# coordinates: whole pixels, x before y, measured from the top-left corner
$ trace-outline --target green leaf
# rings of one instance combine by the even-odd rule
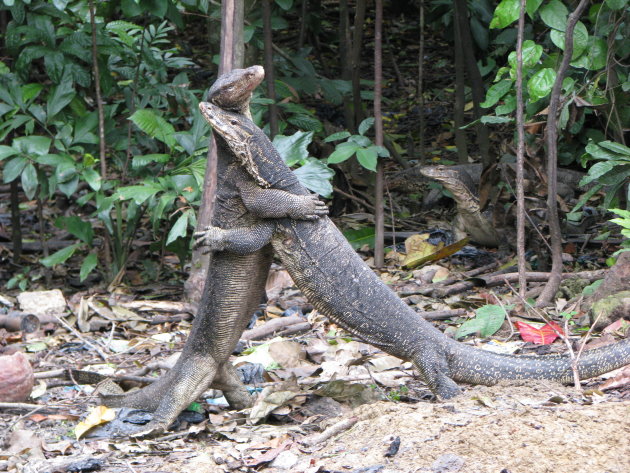
[[[55,226],[66,230],[73,235],[89,245],[92,244],[94,232],[92,224],[90,222],[84,221],[78,216],[71,216],[69,217],[60,217],[55,220]]]
[[[21,181],[23,189],[28,199],[32,199],[34,196],[37,189],[38,184],[38,180],[36,168],[33,164],[29,162],[24,168],[21,174]]]
[[[582,178],[579,184],[581,186],[583,186],[611,171],[615,168],[615,163],[612,161],[600,161],[592,166],[589,170],[588,174]]]
[[[174,137],[175,131],[173,126],[162,117],[158,115],[151,109],[139,109],[129,118],[135,125],[150,136],[161,141],[171,148],[175,145],[176,142]]]
[[[488,337],[495,333],[499,330],[505,319],[505,311],[501,306],[495,305],[487,305],[477,309],[475,318],[467,321],[460,326],[455,335],[455,338],[460,338],[470,334],[479,332],[482,337]]]
[[[18,150],[10,146],[4,145],[0,145],[0,161],[14,155],[18,153]]]
[[[361,148],[356,151],[357,158],[359,162],[363,167],[372,171],[376,171],[376,168],[378,156],[377,151],[375,146],[372,146],[368,148]]]
[[[599,146],[615,152],[626,156],[630,158],[630,148],[619,143],[610,141],[603,141],[598,143]]]
[[[526,0],[526,11],[532,20],[533,19],[535,13],[538,9],[542,3],[543,0]]]
[[[329,156],[327,160],[328,164],[336,164],[345,161],[353,155],[360,147],[356,143],[348,142],[337,144],[335,151]]]
[[[186,237],[188,223],[190,216],[191,210],[187,210],[179,217],[169,232],[167,240],[166,245],[168,245],[180,237]]]
[[[76,93],[73,87],[73,82],[68,72],[66,72],[58,85],[53,87],[48,97],[46,107],[47,105],[47,120],[49,122],[72,101],[76,94]]]
[[[310,190],[318,194],[328,198],[332,197],[333,188],[330,181],[334,175],[334,171],[328,167],[325,163],[314,158],[312,158],[304,165],[293,171],[300,183]]]
[[[519,19],[520,4],[520,0],[502,0],[495,10],[494,15],[490,23],[490,28],[504,28]]]
[[[330,142],[344,139],[350,137],[351,135],[352,134],[347,131],[342,131],[334,133],[326,138],[325,138],[324,142]]]
[[[530,40],[526,40],[523,44],[522,56],[523,60],[523,67],[532,67],[537,64],[542,55],[543,51],[543,47],[537,44]],[[508,59],[509,63],[512,68],[516,69],[517,55],[516,51],[512,51],[509,55]]]
[[[578,59],[587,48],[589,40],[589,36],[586,27],[582,22],[578,21],[574,30],[572,60]],[[564,51],[565,41],[565,33],[554,29],[550,30],[550,37],[553,43],[562,50]]]
[[[610,142],[601,142],[597,144],[589,142],[585,148],[586,153],[587,153],[596,159],[603,160],[615,160],[619,158],[618,154],[600,146],[604,143],[612,143]]]
[[[360,135],[352,135],[348,140],[348,142],[355,143],[361,147],[365,148],[370,146],[372,145],[372,141],[367,137]]]
[[[620,10],[625,8],[627,4],[627,0],[605,0],[605,4],[612,10]]]
[[[367,244],[371,248],[373,248],[375,243],[375,231],[374,227],[365,227],[360,229],[350,229],[343,232],[344,237],[345,236],[352,248],[356,250]]]
[[[97,191],[101,189],[102,182],[100,174],[96,170],[92,168],[87,168],[81,173],[84,179],[92,189],[92,190]]]
[[[293,4],[293,0],[275,0],[275,3],[281,8],[286,11],[290,10]]]
[[[97,265],[98,261],[97,254],[95,253],[90,253],[84,260],[81,266],[80,271],[80,282],[84,281],[90,273],[94,270]]]
[[[551,93],[556,76],[555,70],[550,68],[543,68],[534,74],[528,81],[527,86],[530,97],[533,102],[545,97]]]
[[[505,79],[491,86],[486,94],[486,100],[480,104],[483,108],[489,108],[496,104],[496,103],[512,89],[513,85],[513,80]]]
[[[309,131],[318,132],[322,130],[323,126],[320,120],[313,116],[309,114],[298,114],[287,118],[287,122],[302,130]]]
[[[119,188],[117,192],[118,197],[122,200],[126,200],[133,199],[136,204],[140,205],[163,189],[161,187],[154,185],[146,185],[139,185],[123,187]]]
[[[590,70],[598,70],[602,69],[606,66],[607,62],[608,47],[606,42],[603,38],[595,37],[589,37],[588,45],[586,53],[589,62],[587,68]]]
[[[28,155],[34,159],[40,156],[48,153],[51,143],[51,139],[47,137],[34,135],[24,137],[20,137],[13,140],[13,147]]]
[[[557,30],[564,32],[566,28],[568,13],[566,6],[558,0],[552,0],[539,10],[542,21],[548,26]]]
[[[3,180],[6,184],[12,182],[19,177],[22,172],[24,168],[28,163],[28,159],[18,156],[11,159],[4,165],[3,172]]]
[[[359,124],[358,131],[360,135],[364,135],[373,125],[374,123],[374,119],[373,117],[369,117],[365,119]]]
[[[72,256],[77,249],[83,244],[80,243],[76,243],[58,251],[47,257],[40,260],[40,263],[47,267],[51,267],[55,265],[63,263]]]
[[[314,132],[310,131],[298,131],[291,136],[277,135],[274,138],[273,143],[278,152],[288,166],[292,166],[299,162],[307,159],[309,155],[307,147],[312,141]]]
[[[148,154],[146,155],[133,156],[132,161],[132,168],[137,169],[143,168],[149,164],[154,163],[158,163],[163,164],[167,163],[170,159],[170,154]]]

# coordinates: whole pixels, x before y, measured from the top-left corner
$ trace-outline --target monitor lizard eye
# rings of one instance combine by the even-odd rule
[[[235,120],[230,120],[230,122],[232,125],[236,125],[239,123]]]

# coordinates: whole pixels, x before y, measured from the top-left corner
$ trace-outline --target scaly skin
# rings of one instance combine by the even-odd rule
[[[472,179],[464,172],[460,172],[453,168],[441,165],[435,166],[425,166],[420,169],[420,173],[425,176],[437,180],[452,194],[457,206],[457,215],[453,224],[456,240],[469,236],[470,240],[486,246],[495,247],[502,246],[502,239],[492,223],[481,211],[478,198],[472,190]]]
[[[152,421],[131,434],[135,436],[155,435],[167,429],[181,411],[194,401],[210,386],[221,390],[232,407],[239,409],[248,407],[253,401],[228,360],[241,334],[261,300],[272,257],[272,248],[268,245],[250,252],[243,248],[243,255],[219,251],[212,258],[198,311],[189,337],[176,365],[156,382],[138,391],[123,395],[102,395],[105,404],[114,407],[123,406],[155,411]],[[245,171],[230,161],[231,152],[220,137],[217,141],[218,149],[218,179],[216,205],[212,223],[227,228],[256,225],[260,218],[284,217],[314,219],[327,213],[324,203],[312,196],[288,196],[284,191],[261,188],[255,185]],[[210,100],[243,115],[249,115],[249,103],[252,92],[265,75],[261,66],[254,66],[247,69],[238,69],[220,77],[209,91]],[[281,210],[267,203],[280,198],[290,203]]]
[[[310,222],[290,220],[264,221],[244,229],[209,229],[202,241],[209,246],[216,244],[232,251],[266,245],[271,234],[273,248],[296,283],[316,309],[353,334],[395,356],[412,361],[429,387],[438,397],[448,399],[461,392],[456,382],[491,385],[503,379],[545,379],[568,383],[572,380],[571,359],[567,356],[551,356],[541,357],[501,355],[473,348],[448,338],[414,312],[383,283],[352,249],[332,222],[326,217]],[[289,179],[290,171],[264,133],[248,119],[220,109],[210,104],[202,106],[203,114],[230,147],[236,161],[251,173],[253,179],[263,185],[283,189],[294,195],[307,195],[308,191],[298,183]],[[581,380],[598,375],[630,363],[630,338],[618,343],[584,352],[577,363]],[[280,199],[274,204],[281,208],[285,203]]]

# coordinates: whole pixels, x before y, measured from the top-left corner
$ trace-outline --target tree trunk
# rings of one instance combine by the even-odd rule
[[[273,68],[273,49],[272,38],[271,15],[271,0],[262,0],[263,10],[264,49],[265,65],[265,70],[268,98],[274,101],[269,106],[269,122],[270,138],[273,139],[278,133],[278,111],[276,103],[275,82],[275,78]]]
[[[383,129],[381,105],[382,91],[382,0],[376,0],[375,25],[374,74],[374,110],[375,144],[378,146],[383,146]],[[384,214],[383,191],[383,166],[380,158],[377,162],[375,192],[375,244],[374,263],[376,268],[381,268],[384,263]]]
[[[518,24],[517,49],[516,94],[517,107],[516,108],[517,144],[516,179],[517,215],[517,249],[519,284],[519,295],[524,301],[527,290],[525,248],[525,216],[524,181],[524,155],[525,143],[524,120],[523,87],[523,67],[522,54],[524,30],[524,22],[526,7],[526,0],[520,0],[520,10]]]
[[[360,70],[361,54],[363,39],[363,31],[365,20],[366,0],[357,0],[354,23],[353,39],[352,44],[352,82],[354,114],[354,123],[357,127],[364,118],[360,93],[361,88],[360,83],[361,75]]]
[[[419,27],[420,34],[419,43],[419,65],[417,87],[417,100],[419,112],[419,118],[418,122],[419,132],[419,163],[422,165],[425,161],[425,144],[424,146],[425,129],[424,98],[423,93],[424,71],[424,43],[425,45],[424,32],[425,23],[424,14],[424,0],[421,0],[419,6],[420,10]]]
[[[233,69],[243,67],[243,43],[244,5],[243,0],[223,0],[222,5],[221,36],[221,55],[218,76]],[[217,163],[216,146],[213,135],[211,135],[208,147],[207,161],[202,198],[198,214],[196,231],[200,231],[210,225],[213,212],[217,184],[216,175]],[[186,300],[199,303],[210,263],[210,254],[203,254],[202,249],[197,249],[192,252],[190,275],[184,285],[184,292]]]
[[[349,25],[348,0],[341,0],[339,3],[339,37],[340,65],[342,80],[348,81],[352,81],[352,63]],[[356,125],[354,122],[354,114],[352,108],[352,100],[346,95],[343,100],[344,106],[344,116],[346,124],[346,128],[356,133]]]
[[[455,96],[454,111],[455,141],[458,157],[458,161],[463,164],[468,162],[468,155],[466,135],[466,131],[461,129],[464,124],[465,90],[465,68],[463,55],[461,31],[459,26],[457,5],[455,4],[454,39],[455,79]]]

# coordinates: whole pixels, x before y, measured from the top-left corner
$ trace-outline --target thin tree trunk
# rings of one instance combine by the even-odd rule
[[[244,9],[242,0],[224,0],[222,4],[221,37],[221,50],[218,75],[228,72],[234,68],[239,68],[243,66],[242,62],[235,62],[243,60],[242,48],[243,38],[242,33],[244,20],[243,15]],[[216,195],[217,181],[217,149],[213,134],[211,134],[208,147],[207,160],[201,203],[198,214],[196,231],[201,231],[211,223]],[[202,249],[197,249],[192,252],[190,275],[184,285],[185,298],[189,301],[196,302],[200,300],[209,267],[211,263],[210,254],[203,254]]]
[[[352,82],[354,113],[354,123],[358,126],[364,118],[363,114],[361,97],[360,92],[361,89],[360,82],[361,77],[360,70],[361,55],[363,39],[363,31],[365,20],[366,0],[357,0],[354,22],[354,26],[352,46]]]
[[[383,129],[381,105],[382,93],[382,13],[383,6],[382,0],[376,0],[375,9],[375,38],[374,61],[374,110],[375,144],[378,146],[383,146]],[[377,268],[381,268],[384,263],[384,214],[383,191],[383,166],[381,160],[378,158],[377,167],[375,189],[375,244],[374,263]]]
[[[466,135],[466,131],[461,129],[464,124],[465,90],[465,67],[463,55],[461,32],[457,18],[454,22],[454,51],[455,73],[455,94],[454,113],[455,141],[458,157],[458,161],[463,164],[468,162],[468,155]],[[457,4],[455,4],[455,19],[459,14]]]
[[[560,108],[560,102],[562,90],[562,83],[571,60],[573,49],[573,35],[576,23],[589,2],[588,0],[581,0],[577,7],[568,17],[565,33],[565,46],[562,61],[556,76],[550,99],[546,129],[548,194],[547,201],[547,210],[552,251],[552,267],[550,277],[537,301],[537,306],[544,306],[552,301],[560,285],[563,266],[562,257],[562,240],[557,205],[557,136],[558,115]]]
[[[523,89],[523,67],[522,54],[524,30],[524,21],[526,6],[526,0],[520,0],[520,10],[518,24],[517,46],[516,97],[517,104],[516,111],[516,122],[518,138],[517,145],[516,178],[517,214],[517,251],[519,282],[519,293],[522,300],[524,300],[526,295],[527,289],[525,249],[525,217],[524,182],[524,146],[525,148]]]
[[[10,198],[11,220],[11,224],[12,232],[11,232],[13,247],[13,264],[19,264],[22,253],[22,235],[20,218],[18,180],[13,180],[10,184]]]
[[[349,25],[348,0],[341,0],[339,3],[339,39],[340,65],[342,80],[348,81],[352,80],[352,65],[350,38]],[[344,96],[344,116],[346,124],[346,128],[356,132],[356,125],[354,122],[354,114],[352,110],[352,104],[351,100],[348,96]]]
[[[270,138],[273,139],[278,133],[278,111],[276,103],[275,82],[275,78],[273,68],[273,51],[272,38],[271,15],[271,0],[262,0],[263,10],[264,49],[265,63],[265,70],[268,98],[274,101],[269,106],[269,122]]]
[[[301,5],[300,28],[299,32],[298,45],[298,50],[303,48],[306,37],[307,27],[308,4],[308,0],[302,0]]]
[[[91,28],[92,48],[91,47],[95,91],[98,116],[99,149],[100,169],[101,179],[106,180],[107,176],[106,146],[105,137],[105,129],[104,108],[101,93],[99,68],[95,19],[95,9],[93,0],[89,1],[89,11]],[[103,254],[106,270],[112,269],[112,259],[110,241],[110,237],[107,231],[103,231]],[[114,275],[108,274],[108,278]]]
[[[425,161],[425,147],[424,143],[425,131],[425,123],[423,87],[424,77],[424,48],[425,44],[424,33],[425,24],[424,11],[424,0],[421,0],[419,6],[420,10],[419,27],[420,32],[419,45],[419,56],[418,60],[419,64],[417,91],[417,100],[419,111],[419,118],[418,122],[419,130],[419,163],[422,165]]]
[[[473,111],[475,120],[480,118],[484,113],[480,105],[485,99],[485,90],[482,77],[478,67],[474,51],[473,42],[468,15],[468,6],[466,0],[455,0],[457,14],[456,15],[459,27],[460,36],[460,40],[457,44],[461,45],[467,73],[470,85],[473,102]],[[490,146],[488,129],[485,124],[480,123],[475,127],[476,131],[477,142],[479,146],[483,165],[485,170],[495,162],[490,156],[489,150]]]
[[[49,247],[45,235],[45,230],[43,210],[44,205],[41,198],[37,196],[37,211],[38,225],[40,244],[41,244],[43,257],[46,258],[49,256]],[[51,287],[52,283],[52,275],[51,268],[47,267],[44,267],[44,275],[45,279],[46,287]]]

